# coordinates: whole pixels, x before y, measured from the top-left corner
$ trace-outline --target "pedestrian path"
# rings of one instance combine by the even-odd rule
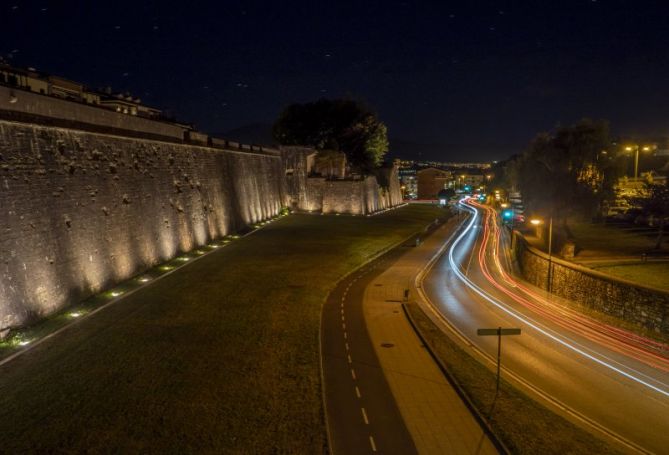
[[[446,378],[423,345],[411,326],[401,308],[404,290],[409,288],[416,275],[449,236],[454,225],[450,224],[440,228],[418,247],[411,248],[392,265],[368,285],[364,293],[363,310],[367,330],[397,405],[419,453],[424,454],[495,454],[497,450]]]

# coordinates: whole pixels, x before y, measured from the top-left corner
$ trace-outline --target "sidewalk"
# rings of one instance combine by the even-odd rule
[[[363,305],[364,316],[369,335],[397,405],[419,453],[424,454],[496,454],[497,450],[440,370],[421,342],[403,313],[401,303],[405,289],[410,289],[416,275],[449,237],[454,224],[450,223],[441,227],[416,248],[407,249],[407,253],[374,280],[365,290]],[[416,296],[414,291],[409,298],[413,300]]]

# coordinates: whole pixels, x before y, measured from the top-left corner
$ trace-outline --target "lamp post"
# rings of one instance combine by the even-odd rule
[[[629,152],[635,151],[634,168],[634,180],[637,181],[638,177],[639,150],[640,148],[638,144],[627,146],[624,149]],[[645,145],[641,147],[642,151],[647,152],[652,150],[652,146]]]
[[[553,224],[553,220],[552,215],[549,219],[548,247],[547,251],[548,255],[548,260],[547,283],[547,289],[549,293],[551,292],[552,258],[552,242]],[[534,218],[530,220],[531,225],[538,226],[543,224],[543,220]]]

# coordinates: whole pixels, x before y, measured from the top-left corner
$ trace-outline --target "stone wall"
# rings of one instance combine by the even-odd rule
[[[301,211],[366,215],[402,204],[402,199],[397,166],[378,169],[376,175],[363,178],[327,178],[310,176],[309,157],[313,157],[315,150],[306,147],[284,146],[281,150],[286,176],[287,192],[290,206]]]
[[[548,284],[548,271],[549,263],[547,255],[529,246],[522,236],[516,231],[514,235],[514,254],[521,273],[525,280],[543,289],[547,289],[559,296],[575,303],[632,323],[649,330],[669,335],[669,293],[632,283],[553,257],[551,261],[551,280]]]
[[[4,86],[0,86],[0,111],[5,119],[26,120],[23,116],[28,116],[30,120],[39,119],[39,123],[46,123],[50,121],[55,126],[78,128],[83,125],[97,126],[101,132],[116,133],[127,135],[134,132],[139,136],[146,137],[150,136],[157,139],[166,139],[179,142],[183,140],[185,127],[174,123],[158,121],[120,113],[102,107],[83,104],[19,89]]]
[[[27,323],[130,277],[158,263],[253,223],[277,214],[286,202],[283,165],[279,156],[217,149],[0,121],[0,287],[0,329]]]
[[[325,182],[323,197],[322,209],[323,213],[338,213],[359,215],[368,213],[367,201],[364,190],[365,186],[365,180],[330,180]]]

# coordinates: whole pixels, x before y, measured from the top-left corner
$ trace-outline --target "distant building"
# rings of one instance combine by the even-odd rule
[[[436,199],[439,192],[441,190],[449,187],[449,182],[452,181],[452,175],[451,171],[434,168],[425,168],[417,171],[417,193],[418,199]]]
[[[479,189],[484,185],[485,177],[483,173],[479,172],[475,169],[468,169],[464,171],[462,170],[456,170],[454,178],[450,186],[457,190],[464,190],[466,186],[473,190]]]
[[[121,113],[154,119],[165,119],[161,110],[142,105],[140,98],[134,98],[128,94],[112,94],[109,88],[103,93],[88,89],[84,84],[61,77],[42,73],[30,68],[28,69],[16,68],[0,61],[0,84],[72,101],[100,106]]]
[[[402,195],[403,199],[416,199],[418,195],[417,172],[415,168],[411,167],[407,167],[405,168],[399,168],[398,174],[400,181],[400,187],[402,191]]]

